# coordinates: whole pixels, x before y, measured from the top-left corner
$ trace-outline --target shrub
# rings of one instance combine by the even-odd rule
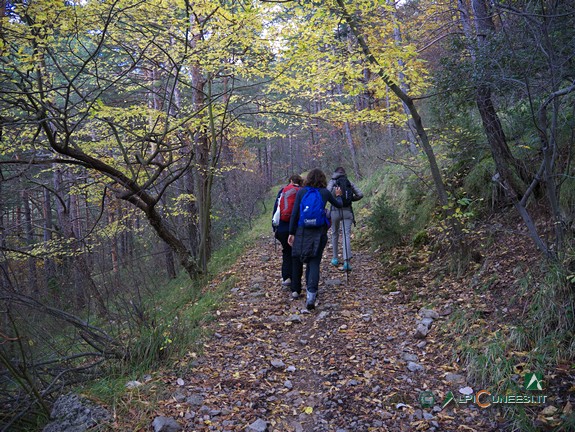
[[[473,209],[480,213],[487,210],[489,205],[494,205],[493,201],[497,198],[493,196],[493,183],[492,178],[494,173],[496,172],[495,165],[491,157],[489,157],[482,160],[474,166],[471,169],[464,180],[463,185],[466,195],[470,197],[476,203],[483,203],[482,208]]]
[[[412,244],[415,248],[419,248],[424,245],[428,244],[430,242],[430,238],[428,233],[424,230],[418,232],[414,235],[412,240]]]
[[[389,249],[402,243],[402,234],[405,230],[404,226],[401,224],[398,212],[388,204],[386,196],[382,194],[377,197],[374,201],[371,213],[367,219],[368,230],[374,246]]]

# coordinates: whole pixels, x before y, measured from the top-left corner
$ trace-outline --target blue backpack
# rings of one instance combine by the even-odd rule
[[[312,227],[318,227],[328,224],[324,203],[320,193],[319,189],[307,186],[305,195],[302,198],[300,205],[300,214],[298,224],[298,226],[302,226],[307,228]]]

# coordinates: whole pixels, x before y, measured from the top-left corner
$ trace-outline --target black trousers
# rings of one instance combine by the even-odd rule
[[[306,288],[308,292],[317,294],[320,276],[320,266],[323,252],[327,242],[327,234],[322,234],[317,255],[309,260],[306,264]],[[293,292],[301,293],[302,287],[301,281],[303,274],[303,264],[299,256],[292,258],[293,268],[291,290]]]
[[[292,279],[292,247],[288,243],[289,232],[277,232],[276,230],[275,236],[280,242],[282,246],[282,262],[281,271],[283,280]]]

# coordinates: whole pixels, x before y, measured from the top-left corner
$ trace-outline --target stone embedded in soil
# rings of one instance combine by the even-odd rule
[[[429,332],[429,328],[426,326],[422,324],[419,324],[416,329],[414,336],[417,339],[422,339],[426,337]]]
[[[275,359],[271,361],[271,365],[276,368],[283,368],[285,367],[285,363],[281,360],[279,359]]]
[[[422,308],[419,312],[419,315],[423,318],[430,318],[434,320],[438,319],[439,317],[439,315],[435,310]]]
[[[418,372],[423,371],[424,367],[419,364],[411,361],[409,362],[408,363],[407,368],[412,372]]]
[[[416,362],[418,360],[418,356],[414,354],[408,353],[403,353],[402,358],[406,361]]]
[[[201,395],[197,394],[192,394],[194,395],[189,396],[186,400],[187,403],[193,406],[201,406],[203,403],[204,399]]]
[[[453,373],[449,373],[445,376],[445,380],[450,383],[457,384],[462,384],[466,382],[466,378],[462,375]]]
[[[182,427],[172,418],[165,417],[163,416],[159,416],[154,419],[152,423],[152,427],[154,428],[154,432],[176,432],[182,430]]]
[[[419,322],[422,324],[429,328],[430,328],[432,323],[433,323],[433,319],[431,318],[424,318]]]
[[[247,430],[251,432],[264,432],[268,431],[267,422],[261,419],[258,419],[255,421],[247,427]]]

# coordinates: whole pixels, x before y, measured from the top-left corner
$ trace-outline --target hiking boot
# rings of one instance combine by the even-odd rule
[[[299,292],[295,291],[294,290],[291,294],[292,301],[293,300],[297,300],[299,298],[300,294]]]
[[[306,308],[307,310],[311,310],[315,309],[315,305],[317,294],[318,293],[314,293],[308,292],[307,295]]]
[[[345,262],[343,266],[343,271],[344,271],[348,272],[352,270],[351,266],[350,266],[349,262]]]
[[[337,258],[333,258],[331,261],[331,265],[336,266],[338,266],[339,262]]]
[[[282,286],[291,286],[291,279],[289,278],[286,279],[282,281]]]

